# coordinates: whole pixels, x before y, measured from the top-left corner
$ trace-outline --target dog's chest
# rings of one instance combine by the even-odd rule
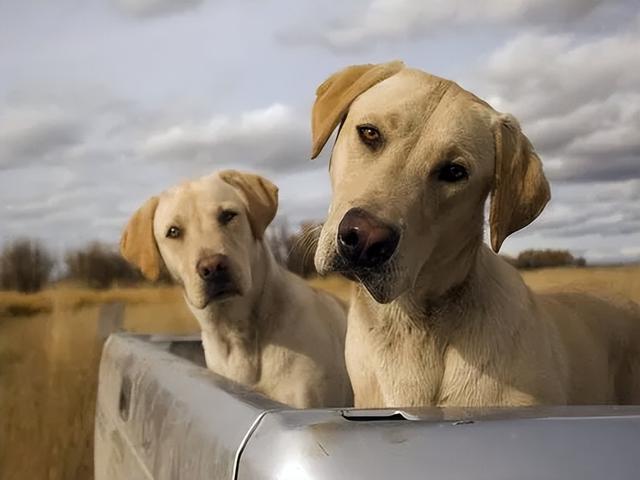
[[[215,333],[202,331],[202,337],[207,367],[218,374],[239,383],[246,385],[253,385],[259,380],[260,376],[261,363],[258,352],[252,348],[248,348],[244,345],[234,342]]]
[[[423,331],[412,329],[406,325],[398,324],[392,328],[375,328],[355,322],[350,322],[347,338],[347,363],[354,390],[356,407],[371,408],[390,406],[412,406],[436,404],[444,369],[442,348],[436,338]]]
[[[440,387],[435,404],[442,406],[482,406],[488,404],[496,405],[500,403],[501,396],[504,392],[496,372],[492,367],[491,356],[490,352],[483,352],[481,348],[469,349],[449,345],[444,353],[444,369]]]

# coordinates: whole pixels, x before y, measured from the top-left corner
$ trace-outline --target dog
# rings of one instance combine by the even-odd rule
[[[395,62],[351,66],[332,75],[318,87],[312,113],[312,159],[319,154],[335,129],[339,127],[329,166],[333,195],[327,219],[322,229],[314,259],[319,274],[338,272],[358,281],[349,312],[345,356],[357,407],[463,406],[470,407],[554,404],[640,404],[640,309],[633,302],[585,292],[532,292],[512,266],[496,255],[506,237],[530,224],[542,211],[551,196],[540,159],[513,116],[496,112],[491,106],[453,82]],[[492,250],[483,244],[484,208],[487,197],[491,197],[489,217]]]
[[[138,267],[147,279],[157,280],[163,266],[182,287],[186,303],[200,324],[207,366],[214,372],[253,389],[275,400],[299,408],[352,406],[352,392],[344,361],[344,342],[346,330],[346,307],[329,294],[313,289],[303,280],[277,264],[264,238],[265,230],[276,214],[278,203],[278,188],[267,179],[251,173],[226,170],[175,187],[149,199],[131,218],[122,236],[120,246],[123,257]]]

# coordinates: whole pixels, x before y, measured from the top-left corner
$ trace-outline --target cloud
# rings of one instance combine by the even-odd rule
[[[128,217],[145,199],[174,184],[222,168],[240,168],[263,172],[281,187],[280,220],[286,218],[294,225],[306,219],[323,219],[330,197],[326,159],[310,163],[306,116],[291,106],[279,103],[237,114],[209,113],[181,108],[167,107],[152,109],[122,100],[108,92],[94,93],[91,102],[80,101],[83,95],[48,97],[39,93],[31,98],[26,92],[4,110],[3,125],[21,125],[20,118],[34,125],[46,125],[51,132],[74,126],[73,142],[54,142],[50,148],[19,149],[25,141],[23,130],[17,127],[6,128],[4,145],[14,153],[0,177],[3,200],[1,241],[25,234],[43,239],[60,252],[96,239],[115,243]],[[603,261],[636,259],[633,248],[640,243],[640,222],[636,206],[640,201],[640,182],[639,178],[609,182],[600,178],[595,181],[553,182],[553,201],[536,222],[507,241],[504,251],[514,253],[530,246],[568,248],[588,258]],[[589,133],[590,128],[576,127],[571,132]],[[576,118],[591,118],[591,112],[576,114]],[[612,109],[616,111],[622,107],[614,102]]]
[[[372,60],[362,58],[362,49],[384,61],[400,49],[409,63],[453,78],[500,109],[515,114],[541,154],[552,183],[553,200],[535,223],[507,239],[504,251],[514,253],[526,248],[567,248],[592,260],[638,260],[640,184],[639,156],[640,78],[637,1],[527,0],[475,2],[353,0],[342,3],[339,14],[319,3],[291,2],[276,5],[255,3],[219,10],[213,2],[190,0],[183,2],[110,0],[112,6],[132,18],[147,18],[186,12],[178,19],[140,24],[115,15],[106,15],[101,3],[89,2],[82,6],[82,22],[71,22],[59,8],[46,9],[40,2],[24,2],[23,11],[12,6],[2,11],[11,20],[2,32],[8,65],[0,76],[0,188],[2,196],[0,243],[17,236],[36,236],[60,251],[96,239],[115,243],[129,215],[149,196],[183,180],[230,167],[262,172],[281,187],[280,219],[287,218],[292,226],[305,219],[323,219],[331,194],[326,160],[309,161],[309,124],[307,108],[317,83],[345,64]],[[280,33],[280,41],[329,46],[323,52],[294,51],[264,40],[293,21],[302,26],[299,32]],[[238,23],[245,26],[243,38],[235,37]]]
[[[38,108],[29,107],[4,109],[0,114],[0,159],[0,170],[24,163],[25,159],[36,158],[40,161],[50,162],[52,158],[80,143],[84,134],[84,124],[76,118],[57,106],[47,105]]]
[[[181,162],[187,161],[204,166],[238,166],[260,168],[271,172],[284,170],[293,171],[303,168],[308,164],[310,146],[306,127],[307,123],[290,107],[277,103],[265,108],[253,110],[236,116],[222,115],[215,115],[208,119],[200,121],[189,121],[173,125],[151,133],[142,141],[137,153],[148,161],[158,161]]]
[[[191,9],[203,3],[203,0],[111,0],[112,4],[119,10],[124,13],[136,17],[153,17],[176,13]]]
[[[279,211],[277,216],[281,219],[285,219],[295,225],[307,221],[319,221],[323,220],[330,202],[331,194],[330,184],[326,161],[315,162],[307,169],[295,172],[290,174],[283,172],[277,175],[277,182],[280,186],[279,199]]]
[[[640,46],[640,29],[634,24],[628,30],[612,32],[608,35],[587,39],[575,34],[560,35],[531,32],[521,34],[490,55],[485,74],[489,81],[501,90],[501,98],[518,107],[524,117],[560,114],[572,111],[594,99],[605,100],[615,93],[636,91],[640,78],[640,71],[636,68],[640,62],[637,53]],[[540,94],[546,95],[552,101],[540,102]]]
[[[10,92],[0,100],[0,171],[15,168],[47,165],[53,167],[63,165],[76,170],[86,164],[131,154],[131,144],[150,128],[154,128],[163,118],[163,113],[155,112],[119,98],[111,92],[95,88],[80,88],[48,92],[38,87],[29,90],[24,88]]]
[[[340,19],[334,19],[317,29],[291,27],[279,33],[278,37],[282,42],[290,44],[317,44],[333,50],[348,49],[364,49],[376,44],[402,41],[435,35],[456,26],[474,27],[491,25],[512,27],[518,25],[542,26],[549,28],[565,26],[570,22],[574,25],[587,19],[596,11],[612,14],[611,10],[620,10],[603,0],[566,0],[559,2],[552,0],[489,0],[481,2],[470,0],[449,1],[445,0],[373,0],[363,3],[356,3],[354,8]]]
[[[11,94],[0,111],[0,170],[0,188],[3,192],[1,243],[11,238],[26,235],[44,239],[55,248],[73,247],[94,239],[115,242],[128,217],[145,199],[174,184],[223,168],[241,168],[264,173],[281,185],[306,185],[309,171],[314,171],[312,185],[327,183],[326,163],[310,163],[307,124],[292,107],[279,103],[233,115],[214,113],[203,116],[200,108],[182,108],[176,105],[151,108],[120,99],[112,92],[94,90],[91,101],[84,101],[84,93],[47,95],[40,91],[30,94],[23,90],[19,95]],[[319,198],[309,186],[295,189],[294,197],[282,194],[291,207],[283,207],[281,214],[297,222],[307,215],[314,219],[321,215],[322,207],[319,203],[327,200],[326,187]]]
[[[623,182],[597,182],[587,185],[581,185],[568,196],[561,188],[559,197],[551,202],[544,215],[532,226],[532,232],[540,233],[557,238],[587,235],[598,235],[602,236],[640,233],[640,210],[636,207],[640,201],[640,180],[635,179]]]
[[[477,93],[482,93],[498,110],[511,112],[519,118],[525,131],[544,160],[547,172],[552,180],[582,182],[640,178],[640,66],[640,29],[634,24],[631,28],[602,37],[591,37],[587,40],[577,35],[560,35],[539,33],[525,33],[516,37],[491,55],[488,62],[476,72]]]
[[[585,183],[558,183],[554,185],[552,200],[537,220],[524,229],[509,237],[505,243],[504,253],[515,254],[526,248],[552,248],[567,249],[594,262],[640,261],[637,247],[640,243],[640,210],[636,207],[640,202],[640,178],[631,180],[610,182],[600,181]]]

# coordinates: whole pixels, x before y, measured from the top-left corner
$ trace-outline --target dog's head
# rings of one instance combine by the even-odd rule
[[[202,309],[209,305],[232,297],[246,294],[252,286],[252,267],[256,252],[256,242],[261,240],[265,230],[276,214],[278,188],[261,176],[231,170],[227,170],[176,187],[148,200],[131,218],[121,238],[121,253],[130,262],[138,266],[147,279],[156,280],[164,263],[169,272],[183,287],[188,302],[196,309]]]
[[[490,223],[492,248],[497,252],[507,236],[527,225],[539,215],[550,197],[549,187],[543,173],[540,159],[512,116],[498,113],[487,104],[453,82],[405,67],[400,61],[386,64],[351,66],[332,75],[318,89],[312,115],[312,157],[316,157],[339,124],[338,134],[331,157],[330,168],[333,196],[327,220],[321,234],[315,260],[319,273],[337,271],[359,280],[379,303],[390,302],[414,286],[420,272],[431,262],[457,256],[468,243],[481,241],[484,205],[487,194],[491,194]]]

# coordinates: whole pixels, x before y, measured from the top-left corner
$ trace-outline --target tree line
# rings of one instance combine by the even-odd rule
[[[116,286],[133,286],[145,282],[140,272],[121,257],[116,246],[95,242],[84,247],[67,252],[60,263],[43,243],[33,239],[21,238],[5,244],[0,253],[0,289],[29,293],[41,290],[52,282],[68,282],[96,289],[104,289]],[[276,260],[291,271],[304,277],[309,277],[316,273],[313,260],[321,224],[304,223],[296,230],[291,229],[285,221],[270,228],[266,237]],[[517,257],[502,256],[518,269],[529,269],[565,266],[585,267],[585,258],[575,257],[567,250],[530,250],[522,251]],[[162,272],[160,282],[166,284],[173,282],[167,272]],[[59,271],[57,275],[53,275],[57,266]]]

